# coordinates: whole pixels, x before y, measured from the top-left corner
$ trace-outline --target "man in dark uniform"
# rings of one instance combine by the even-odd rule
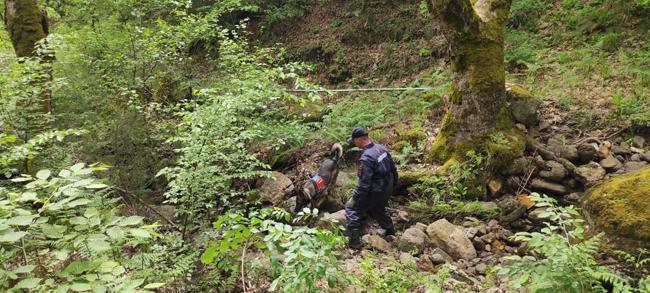
[[[380,144],[373,143],[368,137],[368,133],[363,127],[356,127],[348,139],[348,142],[363,150],[360,159],[360,165],[358,171],[359,180],[351,198],[345,205],[346,223],[349,240],[349,247],[357,249],[361,247],[360,237],[365,226],[365,221],[368,215],[377,220],[379,224],[385,231],[385,236],[394,235],[395,232],[392,220],[388,214],[387,210],[388,200],[394,192],[397,182],[398,176],[396,167],[391,156],[386,147]]]

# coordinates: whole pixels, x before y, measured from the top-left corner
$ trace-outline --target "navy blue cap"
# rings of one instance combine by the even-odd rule
[[[347,142],[351,144],[354,138],[356,138],[366,136],[368,135],[368,132],[362,127],[358,126],[354,128],[350,137],[348,137]]]

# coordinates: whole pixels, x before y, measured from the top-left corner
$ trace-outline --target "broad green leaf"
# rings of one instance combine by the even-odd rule
[[[85,188],[90,189],[103,189],[108,187],[108,185],[100,183],[95,183],[85,186]]]
[[[105,231],[108,236],[113,239],[116,239],[123,238],[125,234],[122,228],[116,227],[111,227]]]
[[[113,269],[119,265],[117,262],[113,261],[106,261],[102,263],[101,264],[98,269],[99,271],[104,273],[108,273],[112,272]]]
[[[19,202],[33,201],[37,201],[39,200],[37,197],[37,193],[29,191],[27,192],[23,192],[19,198],[16,200]]]
[[[13,273],[17,274],[24,273],[28,273],[32,271],[36,266],[34,265],[26,265],[17,268],[13,270]]]
[[[142,288],[145,289],[154,289],[159,288],[165,285],[165,283],[151,283],[146,285]]]
[[[27,226],[31,224],[32,224],[33,219],[38,216],[36,215],[24,215],[20,216],[16,216],[8,219],[6,223],[6,224],[14,226]]]
[[[87,208],[84,212],[84,217],[89,218],[99,214],[99,210],[98,212],[97,208],[91,207],[92,208]]]
[[[136,288],[144,283],[144,279],[136,279],[134,280],[129,280],[125,285],[123,288],[124,289],[134,289]]]
[[[78,163],[76,164],[71,167],[70,166],[70,170],[74,171],[78,171],[82,169],[85,165],[84,163]]]
[[[65,226],[59,226],[57,227],[53,225],[47,224],[41,224],[40,226],[42,231],[47,237],[55,239],[61,238],[63,236],[62,233],[66,229]]]
[[[83,198],[82,199],[78,199],[71,202],[66,205],[71,208],[83,205],[86,205],[91,202],[91,200]]]
[[[17,177],[19,178],[14,178],[10,180],[13,182],[17,182],[15,183],[23,182],[32,181],[32,178],[30,177]]]
[[[99,239],[94,239],[89,241],[88,242],[89,248],[95,252],[100,253],[111,249],[110,245],[107,241]]]
[[[96,180],[92,178],[85,178],[87,179],[83,179],[72,184],[72,187],[81,187],[86,186],[91,184]]]
[[[15,242],[19,240],[23,237],[28,234],[27,232],[17,231],[13,231],[11,232],[2,234],[1,236],[0,234],[0,242]]]
[[[201,256],[201,259],[202,263],[207,264],[208,264],[212,263],[217,255],[217,249],[218,248],[210,246]]]
[[[144,218],[140,216],[130,216],[125,218],[124,218],[117,223],[118,226],[126,226],[137,225],[141,223]]]
[[[151,235],[147,230],[135,228],[136,229],[130,229],[130,234],[136,237],[145,238],[151,238]]]
[[[36,178],[43,180],[47,180],[51,175],[51,171],[47,169],[45,169],[37,172],[35,176],[36,176]]]
[[[40,278],[27,278],[29,279],[24,279],[17,283],[12,289],[16,289],[14,290],[21,289],[32,289],[36,287],[40,283],[42,279]]]
[[[73,174],[68,170],[64,169],[60,171],[58,176],[62,178],[67,178],[71,176]]]

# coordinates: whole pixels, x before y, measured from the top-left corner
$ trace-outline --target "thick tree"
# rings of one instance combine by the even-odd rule
[[[10,36],[13,46],[18,57],[29,57],[34,56],[36,43],[46,37],[48,33],[47,19],[44,11],[39,8],[36,0],[5,0],[4,20],[6,29]]]
[[[10,37],[17,57],[32,57],[36,55],[36,51],[37,43],[47,37],[49,32],[48,27],[47,16],[44,10],[40,9],[36,0],[4,0],[4,21],[5,27]],[[52,72],[51,63],[54,59],[52,55],[44,54],[40,56],[42,77],[35,80],[32,85],[38,85],[40,93],[37,98],[39,106],[37,112],[48,114],[52,111],[50,83],[52,79]],[[31,105],[29,101],[20,101],[23,107]]]
[[[440,22],[450,47],[453,77],[449,109],[442,123],[440,132],[433,146],[430,159],[441,162],[451,162],[462,159],[468,151],[472,150],[483,153],[489,153],[493,158],[493,166],[499,167],[518,156],[522,155],[525,144],[524,138],[515,128],[511,118],[506,99],[504,55],[504,27],[512,0],[429,0],[429,8]]]

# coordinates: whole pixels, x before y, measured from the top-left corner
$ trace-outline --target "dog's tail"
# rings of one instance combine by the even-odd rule
[[[336,162],[343,156],[343,148],[341,144],[339,143],[334,143],[331,149],[330,158],[330,159]]]

